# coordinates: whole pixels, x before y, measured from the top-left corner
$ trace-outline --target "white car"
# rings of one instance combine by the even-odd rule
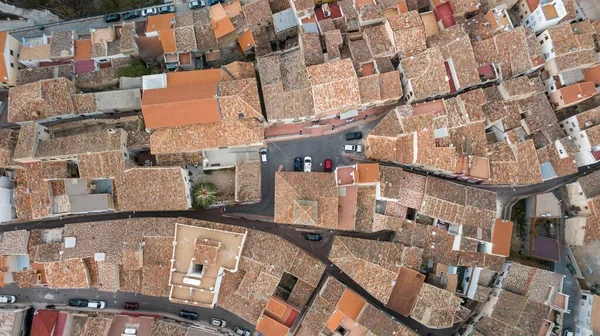
[[[267,149],[265,148],[263,148],[259,150],[260,158],[262,164],[267,164]]]
[[[90,301],[89,300],[87,308],[104,309],[106,306],[106,302],[104,301]]]
[[[0,295],[0,303],[15,303],[16,301],[16,296],[8,295]]]
[[[143,10],[142,11],[142,16],[144,17],[156,15],[158,14],[158,9],[156,8],[147,8]]]
[[[304,157],[303,164],[304,162],[304,172],[311,172],[312,170],[312,161],[311,157],[307,156],[308,157]]]
[[[361,145],[344,145],[344,151],[348,151],[360,153],[363,151],[363,146]]]
[[[211,320],[211,324],[218,327],[225,327],[227,322],[221,319],[216,318],[212,318]]]

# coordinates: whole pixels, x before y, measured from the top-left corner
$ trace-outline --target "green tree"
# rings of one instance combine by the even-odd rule
[[[218,190],[215,184],[210,182],[201,182],[192,187],[192,202],[193,208],[198,209],[206,209],[217,201]]]

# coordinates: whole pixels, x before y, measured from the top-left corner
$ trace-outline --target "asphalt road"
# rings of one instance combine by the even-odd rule
[[[343,155],[343,144],[360,144],[363,140],[345,141],[345,133],[361,131],[365,137],[368,133],[381,119],[377,119],[370,122],[341,132],[330,135],[293,140],[273,142],[268,144],[267,164],[262,166],[261,177],[261,192],[262,198],[259,203],[249,205],[226,207],[225,211],[229,213],[242,213],[272,217],[274,214],[274,185],[275,174],[281,165],[284,171],[294,171],[294,159],[297,157],[303,158],[309,155],[312,159],[312,171],[319,172],[323,172],[324,168],[323,163],[325,159],[331,159],[333,164],[333,171],[338,166],[343,166],[355,163],[355,161]]]
[[[198,313],[199,319],[208,323],[213,316],[227,321],[227,326],[233,329],[235,325],[254,331],[255,326],[240,318],[236,315],[220,307],[215,307],[214,309],[197,307],[173,303],[164,297],[145,296],[140,294],[120,291],[112,292],[100,291],[94,288],[84,289],[59,289],[37,288],[19,288],[14,284],[10,284],[0,289],[0,294],[14,295],[17,296],[17,302],[28,302],[44,304],[53,304],[60,308],[59,306],[68,304],[69,299],[76,298],[82,298],[92,300],[102,300],[107,302],[107,308],[111,309],[122,310],[122,306],[124,302],[138,302],[140,311],[153,311],[159,313],[168,313],[177,315],[182,309]]]
[[[122,23],[122,20],[117,22],[109,23],[104,22],[103,16],[96,16],[94,17],[66,21],[62,21],[57,23],[44,24],[44,30],[40,30],[35,26],[24,28],[18,28],[13,30],[9,30],[12,36],[18,39],[25,37],[37,37],[43,34],[50,35],[51,31],[68,30],[75,30],[77,34],[83,35],[90,34],[90,28],[104,28],[110,25]],[[186,3],[177,3],[175,5],[177,13],[191,11]],[[132,20],[128,20],[128,22],[135,21],[143,21],[147,18],[140,17]],[[207,7],[197,10],[208,10]],[[144,9],[142,8],[136,10],[140,10]]]

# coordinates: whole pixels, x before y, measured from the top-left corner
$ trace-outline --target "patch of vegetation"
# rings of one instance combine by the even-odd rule
[[[200,210],[205,209],[209,207],[216,202],[219,194],[217,187],[214,183],[208,182],[201,182],[192,187],[192,205],[194,209]]]
[[[153,65],[147,66],[142,60],[137,58],[134,58],[130,60],[128,65],[120,67],[117,71],[117,78],[124,77],[140,77],[146,75],[157,74],[161,72],[161,69]]]

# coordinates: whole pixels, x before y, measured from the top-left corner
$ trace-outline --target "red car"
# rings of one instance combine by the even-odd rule
[[[328,159],[327,158],[324,162],[324,171],[327,172],[332,172],[332,160]]]
[[[129,310],[137,310],[138,308],[138,303],[134,302],[126,302],[123,304],[123,308]]]

